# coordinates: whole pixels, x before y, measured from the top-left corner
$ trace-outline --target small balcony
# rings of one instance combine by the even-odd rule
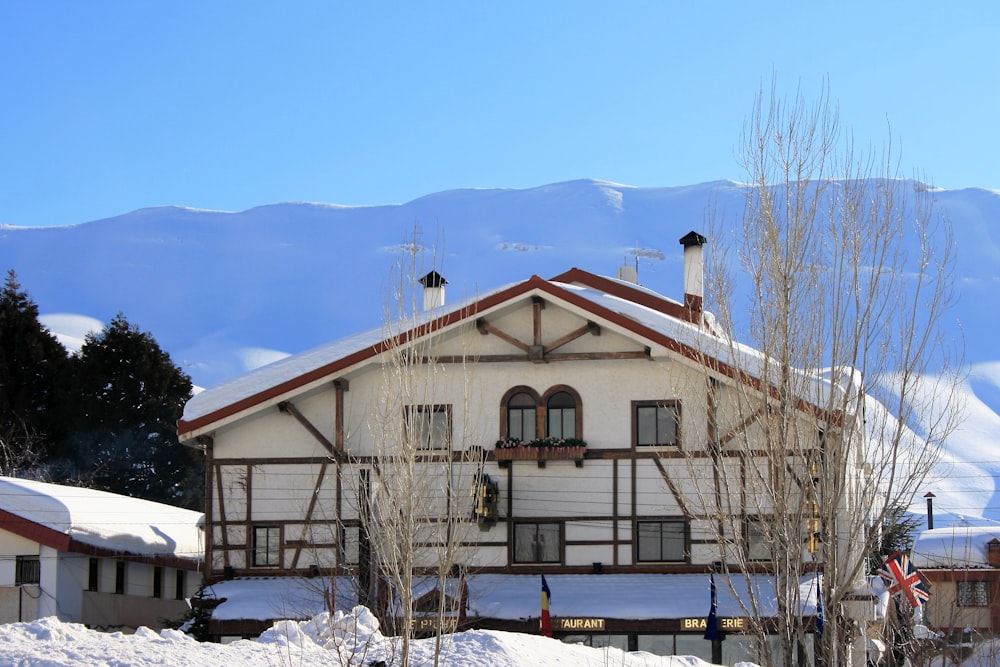
[[[536,461],[539,468],[544,468],[547,461],[564,460],[574,461],[576,467],[582,467],[587,449],[586,443],[580,439],[572,438],[543,438],[535,440],[523,441],[515,439],[501,440],[497,441],[494,451],[496,460],[502,468],[506,468],[510,461]]]

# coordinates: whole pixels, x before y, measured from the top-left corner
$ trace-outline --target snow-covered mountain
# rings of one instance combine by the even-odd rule
[[[447,279],[449,301],[536,274],[548,278],[574,266],[608,275],[638,257],[640,283],[667,296],[682,297],[681,237],[691,230],[706,232],[711,211],[732,224],[743,210],[744,190],[739,184],[723,181],[683,187],[640,188],[594,180],[579,180],[522,190],[466,189],[432,194],[404,204],[360,207],[305,203],[273,204],[235,213],[160,206],[74,226],[41,228],[0,227],[0,270],[13,269],[42,312],[44,322],[69,345],[80,340],[88,328],[109,321],[118,311],[155,338],[200,386],[209,386],[288,353],[293,353],[382,323],[388,298],[390,269],[418,228],[420,245],[438,248],[434,265]],[[963,338],[971,372],[968,384],[969,419],[949,445],[949,457],[958,461],[947,477],[927,488],[936,494],[936,512],[1000,519],[997,443],[1000,432],[1000,359],[995,333],[1000,329],[1000,191],[966,189],[933,193],[939,211],[951,220],[958,257],[956,269],[958,297],[950,334]]]

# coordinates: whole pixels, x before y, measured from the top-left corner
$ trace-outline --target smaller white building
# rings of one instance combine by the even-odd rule
[[[82,623],[92,628],[129,630],[141,626],[160,629],[167,620],[181,619],[189,609],[187,600],[198,590],[203,552],[201,513],[157,503],[89,489],[0,477],[0,623],[29,621],[53,615],[63,621]]]

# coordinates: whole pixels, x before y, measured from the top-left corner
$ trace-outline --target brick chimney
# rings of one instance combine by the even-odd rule
[[[1000,539],[994,538],[987,545],[987,562],[990,567],[1000,568]]]
[[[691,314],[691,321],[700,323],[704,297],[704,267],[702,246],[707,243],[707,238],[696,232],[692,231],[678,240],[684,247],[684,304]]]
[[[445,290],[444,285],[448,283],[445,278],[433,270],[418,280],[424,289],[423,294],[423,308],[425,312],[441,306],[445,305]]]

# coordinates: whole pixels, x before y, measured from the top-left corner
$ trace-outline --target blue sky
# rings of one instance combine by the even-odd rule
[[[800,86],[812,98],[826,79],[842,120],[860,146],[884,144],[890,128],[904,175],[919,175],[945,188],[1000,188],[999,3],[795,3],[519,1],[489,2],[244,2],[0,0],[0,224],[38,226],[85,222],[159,204],[235,210],[282,201],[318,201],[350,205],[400,203],[433,192],[462,187],[530,187],[587,176],[640,186],[682,185],[743,176],[733,153],[759,87],[776,78],[781,92]]]

